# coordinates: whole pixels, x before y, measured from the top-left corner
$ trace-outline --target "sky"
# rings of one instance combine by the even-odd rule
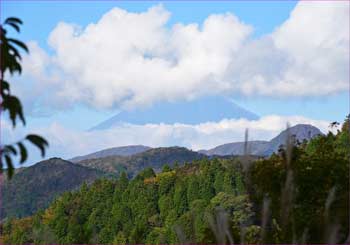
[[[27,121],[26,127],[17,126],[14,131],[4,116],[1,119],[1,141],[6,143],[15,141],[29,132],[38,132],[51,143],[47,157],[55,156],[68,158],[115,146],[142,144],[155,147],[162,146],[181,145],[195,150],[206,149],[225,143],[243,140],[245,128],[250,129],[250,139],[269,140],[285,128],[287,124],[307,123],[318,127],[325,133],[331,121],[342,121],[349,112],[349,2],[327,1],[298,2],[290,1],[242,2],[214,2],[150,1],[146,2],[88,1],[1,1],[1,23],[8,16],[20,17],[24,23],[20,34],[9,32],[13,36],[26,42],[30,50],[30,55],[23,55],[23,74],[11,78],[12,92],[22,99]],[[154,110],[159,104],[178,103],[185,112],[187,106],[199,100],[204,109],[215,110],[208,102],[213,98],[226,98],[248,111],[258,115],[258,119],[224,117],[213,121],[210,117],[194,124],[177,121],[164,123]],[[135,124],[129,121],[104,130],[88,131],[93,127],[122,111],[133,111],[141,109],[149,111],[150,123]],[[26,165],[33,164],[41,158],[34,150]]]

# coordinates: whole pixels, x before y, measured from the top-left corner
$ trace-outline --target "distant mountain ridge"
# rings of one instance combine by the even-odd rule
[[[309,140],[319,135],[323,135],[323,134],[317,127],[307,124],[298,124],[294,126],[281,132],[281,133],[272,139],[271,139],[269,143],[269,147],[264,151],[262,155],[266,156],[270,155],[274,152],[278,151],[280,145],[285,145],[288,136],[293,137],[300,142],[304,140]]]
[[[158,103],[149,108],[144,108],[127,111],[123,111],[107,120],[91,128],[90,131],[108,129],[121,124],[126,123],[141,125],[148,124],[157,124],[161,123],[170,124],[178,123],[189,124],[197,124],[210,121],[219,121],[225,118],[227,119],[236,118],[234,119],[243,118],[251,120],[255,120],[259,118],[257,115],[241,107],[230,100],[231,99],[220,97],[207,97],[192,101],[172,102],[168,102]]]
[[[232,143],[228,143],[221,145],[217,146],[214,148],[207,150],[199,150],[200,153],[205,154],[209,156],[216,155],[220,156],[231,155],[243,155],[244,153],[244,148],[245,142],[234,142]],[[248,152],[253,155],[259,155],[267,149],[269,145],[269,141],[248,141]]]
[[[143,152],[148,150],[152,148],[151,147],[140,145],[130,145],[128,146],[115,147],[107,149],[106,149],[89,154],[81,156],[78,156],[71,159],[69,159],[69,161],[74,162],[76,162],[89,159],[100,158],[111,156],[128,156]]]
[[[244,151],[244,142],[236,142],[218,146],[212,149],[196,152],[183,147],[168,147],[152,148],[145,146],[131,146],[133,152],[142,151],[131,155],[130,146],[122,147],[112,148],[86,155],[80,157],[83,159],[74,163],[57,158],[52,158],[38,163],[29,167],[25,167],[16,170],[11,182],[5,179],[2,191],[2,205],[0,211],[0,219],[13,216],[22,217],[30,215],[40,209],[45,208],[55,197],[63,192],[76,189],[84,182],[92,182],[99,178],[106,177],[117,177],[122,172],[126,172],[130,178],[136,176],[139,172],[148,167],[153,168],[157,173],[166,163],[171,167],[176,164],[183,165],[184,163],[205,158],[219,157],[228,158],[235,156],[243,155]],[[276,151],[280,145],[285,143],[288,134],[295,135],[296,139],[300,140],[314,138],[322,132],[314,126],[301,124],[290,128],[289,131],[285,130],[269,141],[256,141],[248,142],[249,153],[258,156],[267,156]],[[105,156],[105,154],[114,154],[116,153],[125,155],[113,155]],[[99,156],[105,157],[89,158]]]
[[[100,158],[88,159],[75,163],[86,167],[98,169],[105,172],[112,173],[118,175],[123,171],[127,172],[130,177],[133,177],[139,172],[145,168],[150,167],[156,171],[160,171],[163,165],[167,164],[172,167],[177,162],[180,166],[186,162],[191,162],[198,159],[207,158],[207,156],[203,154],[193,151],[183,147],[161,147],[159,148],[153,148],[143,152],[128,156],[112,156]]]
[[[32,166],[23,168],[15,174],[11,180],[5,180],[1,190],[2,191],[1,195],[0,220],[6,217],[22,217],[30,215],[40,209],[46,208],[51,201],[59,194],[68,190],[78,189],[84,182],[90,183],[99,178],[107,175],[99,170],[88,168],[57,158],[52,158],[40,162]]]
[[[131,145],[129,146],[116,147],[103,150],[89,154],[88,155],[75,157],[68,160],[73,162],[77,162],[89,159],[109,157],[110,156],[131,156],[135,154],[141,153],[153,148],[141,145]],[[278,135],[269,141],[258,140],[254,141],[249,141],[248,146],[249,154],[256,155],[264,156],[268,156],[277,151],[280,145],[285,144],[288,132],[285,130]],[[239,156],[244,154],[244,142],[234,142],[232,143],[228,143],[214,147],[214,148],[206,150],[199,150],[198,153],[207,155],[208,156],[213,156],[215,155],[220,156],[231,155],[235,155]],[[309,140],[314,137],[323,133],[320,130],[314,126],[307,124],[299,124],[289,128],[289,132],[290,136],[295,135],[296,139],[302,142],[304,139]]]
[[[102,177],[107,178],[118,177],[120,173],[126,171],[130,179],[145,168],[150,167],[159,172],[165,163],[172,167],[176,163],[182,165],[186,162],[191,162],[198,159],[207,158],[208,156],[189,150],[183,147],[161,147],[148,150],[131,155],[121,156],[110,156],[99,158],[86,159],[75,163],[58,158],[53,158],[39,162],[31,166],[21,168],[16,170],[14,175],[10,181],[5,177],[4,184],[1,189],[1,194],[0,221],[9,217],[23,217],[31,215],[40,209],[46,208],[51,201],[61,193],[79,188],[84,182],[90,183]],[[141,148],[135,147],[132,149],[137,150],[149,148],[141,145]],[[119,151],[125,154],[129,154],[130,152]]]
[[[253,155],[268,156],[273,153],[278,151],[280,145],[285,145],[288,135],[295,136],[295,139],[301,142],[304,140],[309,140],[317,136],[323,134],[319,129],[311,125],[307,124],[299,124],[283,131],[278,135],[269,141],[248,141],[248,152]],[[231,143],[224,144],[208,150],[202,150],[198,151],[209,156],[214,155],[222,156],[227,155],[244,155],[244,146],[245,142],[235,142]]]

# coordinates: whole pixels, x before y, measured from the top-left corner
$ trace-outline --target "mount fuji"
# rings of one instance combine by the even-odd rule
[[[231,99],[223,97],[206,97],[191,101],[171,102],[166,102],[154,104],[152,107],[143,108],[127,111],[123,111],[91,128],[90,131],[108,129],[121,124],[126,123],[139,125],[150,124],[157,124],[161,123],[168,124],[180,123],[187,124],[197,124],[205,122],[216,122],[225,119],[234,119],[245,118],[249,120],[255,120],[259,118],[259,116],[245,109],[234,103]]]

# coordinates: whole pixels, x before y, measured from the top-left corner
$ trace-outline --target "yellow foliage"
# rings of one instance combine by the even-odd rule
[[[53,210],[51,208],[47,208],[49,209],[46,209],[42,217],[42,222],[45,224],[49,224],[49,223],[53,218]]]
[[[150,177],[152,178],[148,178],[144,179],[144,184],[154,184],[156,182],[154,177]]]
[[[175,176],[176,172],[177,171],[173,170],[171,171],[165,172],[157,174],[156,176],[156,180],[157,184],[162,178],[167,178]]]
[[[162,178],[163,179],[169,178],[175,176],[176,172],[177,171],[173,170],[171,171],[165,172],[157,174],[156,177],[153,177],[144,179],[144,184],[156,184],[160,182]]]

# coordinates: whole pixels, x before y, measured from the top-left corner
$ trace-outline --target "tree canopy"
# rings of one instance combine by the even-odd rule
[[[133,244],[142,243],[153,244],[204,243],[208,244],[243,243],[341,243],[347,242],[349,227],[349,172],[350,140],[349,129],[345,126],[335,134],[322,135],[308,142],[298,143],[294,145],[291,151],[292,156],[288,158],[286,150],[281,149],[279,153],[253,162],[248,169],[244,169],[238,159],[202,159],[180,167],[165,167],[162,172],[156,173],[151,169],[146,169],[130,181],[124,173],[116,180],[100,179],[90,186],[83,185],[79,190],[65,193],[54,201],[49,208],[27,218],[10,220],[3,225],[3,234],[2,238],[5,243],[47,243],[51,241],[62,244],[83,243],[104,243]],[[344,125],[350,123],[348,117]]]

